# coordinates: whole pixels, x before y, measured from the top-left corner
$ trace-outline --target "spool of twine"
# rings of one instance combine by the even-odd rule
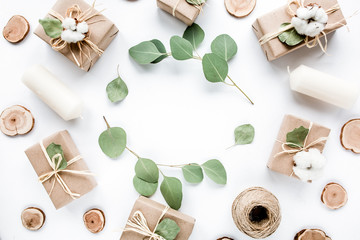
[[[245,190],[237,196],[233,203],[232,208],[232,216],[235,223],[239,230],[244,233],[251,237],[256,239],[265,238],[269,236],[275,232],[279,226],[281,221],[281,213],[279,203],[277,198],[270,192],[263,188],[259,187],[254,187]]]

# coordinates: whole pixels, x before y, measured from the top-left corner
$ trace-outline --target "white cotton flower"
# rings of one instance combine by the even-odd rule
[[[299,34],[304,35],[311,37],[314,37],[318,35],[324,30],[328,20],[328,16],[323,8],[319,7],[318,5],[314,4],[315,5],[310,5],[306,7],[301,7],[297,9],[296,16],[292,18],[291,22],[295,29]]]
[[[87,33],[88,31],[88,24],[85,22],[80,22],[82,23],[78,23],[76,28],[77,30],[77,32],[79,32],[83,34]]]
[[[67,29],[68,30],[64,30],[61,35],[61,39],[69,43],[76,43],[83,40],[85,36],[85,35],[79,32],[75,31],[74,31]]]
[[[67,31],[67,29],[75,31],[76,29],[76,23],[75,19],[71,18],[65,18],[62,23],[62,27],[66,29]]]
[[[294,174],[299,177],[302,181],[310,181],[315,180],[321,177],[326,163],[326,159],[325,158],[318,149],[314,148],[312,148],[307,151],[303,151],[296,153],[293,159],[294,159],[295,165],[293,168]]]

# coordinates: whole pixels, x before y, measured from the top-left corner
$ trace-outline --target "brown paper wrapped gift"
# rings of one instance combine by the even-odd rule
[[[275,32],[280,29],[281,24],[291,22],[291,17],[287,11],[288,6],[286,5],[271,12],[259,18],[254,22],[252,26],[255,33],[258,39],[260,39],[266,34]],[[291,47],[281,42],[277,37],[267,42],[261,46],[268,60],[271,61],[279,58],[304,46],[305,46],[305,43],[300,43],[299,45]],[[341,10],[341,9],[335,12],[328,15],[329,17],[328,22],[324,31],[326,34],[330,33],[343,26],[346,25],[346,21]],[[319,5],[326,10],[334,6],[338,3],[337,0],[305,0],[305,6],[311,3],[315,3]],[[292,10],[296,11],[295,5]]]
[[[93,43],[100,49],[104,51],[115,37],[118,32],[118,28],[108,19],[102,14],[99,14],[87,21],[89,28],[89,40]],[[70,46],[68,43],[68,46],[58,52],[62,53],[66,57],[77,65],[82,69],[88,72],[92,66],[99,58],[99,54],[90,48],[84,49],[85,53],[90,57],[82,56],[81,60],[79,57],[80,67],[76,62],[70,50]],[[82,0],[58,0],[53,7],[52,10],[57,13],[64,17],[68,9],[77,4],[83,12],[91,8],[91,6]],[[47,36],[42,26],[39,25],[34,33],[46,42],[51,45],[51,38]],[[79,56],[79,49],[73,42],[71,45],[73,53],[77,56]],[[90,14],[98,13],[98,10],[92,9]],[[54,18],[53,16],[47,15],[46,18]]]
[[[140,211],[144,216],[147,222],[150,231],[153,231],[163,212],[167,207],[150,199],[141,196],[137,199],[129,217],[130,220],[136,211]],[[167,218],[171,219],[177,223],[181,230],[180,231],[175,239],[176,240],[187,240],[190,236],[192,232],[195,223],[195,219],[180,212],[172,209],[168,209],[162,219]],[[131,231],[124,231],[120,239],[121,240],[138,240],[149,239],[144,236],[138,233]],[[127,224],[125,228],[126,230],[129,226]]]
[[[200,7],[189,4],[186,0],[157,0],[157,4],[159,8],[169,13],[175,17],[179,19],[188,25],[192,25],[198,16],[200,12]]]
[[[89,175],[81,175],[64,172],[60,172],[59,174],[72,192],[80,195],[81,196],[91,191],[97,184],[93,176]],[[42,142],[45,148],[52,143],[60,145],[63,150],[65,159],[68,161],[80,155],[80,154],[68,131],[64,130],[56,133],[44,139]],[[39,142],[25,151],[26,154],[38,176],[54,171],[49,164],[40,146]],[[59,183],[56,181],[52,192],[49,196],[56,209],[58,209],[66,205],[74,200],[70,195],[66,193]],[[80,159],[67,167],[66,170],[87,171],[89,170],[84,160]],[[55,177],[53,177],[43,183],[43,185],[49,195],[55,179]]]
[[[292,176],[297,178],[297,176],[293,174],[293,170],[294,162],[293,158],[294,154],[290,154],[286,153],[278,155],[277,154],[283,151],[282,147],[282,143],[286,143],[286,137],[287,133],[292,131],[296,128],[298,128],[302,126],[306,128],[310,128],[311,122],[307,120],[301,119],[291,115],[285,115],[277,137],[278,142],[276,140],[267,166],[272,170],[283,174],[288,176]],[[330,129],[315,123],[312,123],[312,126],[309,132],[306,142],[311,143],[318,139],[322,137],[328,137],[330,133]],[[311,147],[319,149],[321,153],[322,152],[327,141],[323,141]]]

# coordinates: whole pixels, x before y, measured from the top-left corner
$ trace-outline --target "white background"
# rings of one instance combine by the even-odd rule
[[[210,0],[197,20],[206,32],[206,37],[198,52],[202,54],[209,52],[211,41],[219,34],[229,33],[238,43],[238,55],[230,62],[230,75],[254,100],[255,106],[250,105],[236,89],[222,84],[213,84],[206,81],[203,75],[200,62],[193,60],[179,62],[170,58],[157,65],[141,66],[128,57],[128,48],[142,41],[158,38],[169,48],[168,41],[172,35],[181,35],[186,27],[183,23],[157,8],[155,0],[101,0],[98,9],[106,8],[104,14],[114,21],[120,32],[103,56],[88,73],[81,71],[72,63],[32,34],[39,18],[43,17],[53,4],[54,0],[18,1],[0,0],[0,28],[4,26],[11,16],[17,14],[23,15],[30,21],[31,33],[21,44],[13,45],[0,37],[1,52],[0,57],[0,110],[15,104],[22,104],[31,110],[36,119],[36,126],[29,135],[10,138],[0,133],[0,238],[4,240],[75,239],[79,240],[100,239],[118,239],[134,203],[138,196],[132,185],[136,158],[126,151],[118,160],[111,160],[102,153],[97,142],[98,136],[106,127],[102,119],[104,114],[112,126],[122,126],[128,133],[128,146],[144,157],[151,158],[157,162],[170,164],[195,162],[202,163],[213,158],[221,159],[227,170],[229,183],[224,187],[218,186],[206,178],[202,184],[193,185],[183,182],[184,196],[181,211],[197,219],[191,240],[214,240],[225,235],[237,239],[251,239],[238,231],[231,218],[231,206],[234,199],[244,189],[254,186],[262,186],[274,193],[280,201],[283,218],[279,230],[267,239],[278,240],[293,239],[294,235],[303,228],[314,227],[324,229],[334,240],[358,239],[358,217],[360,210],[360,163],[359,156],[345,150],[340,146],[339,137],[341,126],[350,119],[359,117],[360,101],[353,109],[346,111],[292,92],[289,88],[287,66],[293,69],[304,64],[340,77],[346,82],[360,81],[359,60],[360,16],[349,19],[350,33],[344,27],[329,37],[329,56],[323,55],[320,49],[301,49],[272,63],[268,63],[250,26],[256,18],[284,4],[284,0],[259,0],[253,14],[243,19],[232,18],[226,11],[222,0]],[[89,166],[96,173],[99,186],[92,192],[60,210],[56,211],[25,155],[24,150],[41,139],[61,129],[68,129]],[[331,135],[324,152],[328,160],[325,176],[319,181],[309,184],[273,173],[265,167],[283,117],[287,112],[322,124],[332,129]],[[65,122],[43,103],[20,82],[21,76],[27,67],[36,63],[42,64],[82,97],[86,106],[83,120]],[[344,208],[337,211],[330,211],[319,201],[322,188],[330,181],[340,182],[349,192],[349,202]],[[47,216],[45,226],[38,232],[31,232],[22,227],[20,219],[21,210],[30,206],[37,206],[43,209]],[[111,104],[107,98],[105,90],[107,83],[116,77],[116,68],[119,63],[120,73],[130,90],[126,100],[118,104]],[[107,219],[104,231],[96,235],[89,233],[84,226],[82,220],[83,213],[94,206],[103,209]],[[225,149],[233,144],[233,131],[239,124],[252,123],[256,129],[254,144]],[[360,2],[355,0],[339,0],[345,16],[349,16],[360,7]],[[180,170],[163,168],[166,175],[177,176],[183,181]],[[165,203],[159,191],[151,199]]]

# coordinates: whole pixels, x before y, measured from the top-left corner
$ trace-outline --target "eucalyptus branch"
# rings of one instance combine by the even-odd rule
[[[141,157],[139,155],[126,146],[126,149],[136,157],[139,159]]]

